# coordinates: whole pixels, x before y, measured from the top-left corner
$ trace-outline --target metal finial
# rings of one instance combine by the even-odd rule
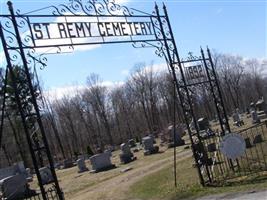
[[[163,3],[163,9],[166,9],[166,6],[164,2]]]
[[[156,2],[155,3],[155,9],[159,10],[158,9],[158,6]]]
[[[9,9],[13,9],[12,4],[12,2],[11,1],[7,1],[7,4]]]

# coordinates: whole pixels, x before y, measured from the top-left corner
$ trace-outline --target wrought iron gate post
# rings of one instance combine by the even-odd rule
[[[164,42],[164,46],[165,46],[168,59],[167,62],[170,67],[174,83],[175,83],[178,95],[182,108],[185,121],[186,125],[189,135],[191,143],[191,146],[196,165],[201,185],[205,185],[204,179],[202,175],[200,167],[198,163],[196,152],[194,149],[194,143],[191,130],[190,129],[189,125],[189,121],[187,112],[189,111],[192,115],[192,109],[190,104],[190,110],[187,111],[184,105],[184,98],[182,95],[180,90],[181,88],[179,85],[176,75],[174,64],[176,64],[171,55],[170,48],[169,50],[168,40],[164,31],[163,26],[159,12],[158,6],[156,5],[155,4],[155,8],[160,27],[160,29]],[[166,6],[164,4],[163,8],[169,30],[170,31],[171,41],[173,45],[174,51],[174,55],[175,55],[178,62],[177,63],[179,66],[180,71],[183,78],[185,84],[185,80],[180,61],[178,53],[170,24],[170,23],[167,12]],[[198,129],[196,125],[196,120],[194,116],[193,115],[193,119],[197,130],[197,135],[199,138],[199,134]],[[190,102],[190,98],[188,90],[186,90],[186,95]],[[199,142],[201,142],[200,139]]]
[[[231,131],[229,123],[227,113],[226,115],[226,110],[224,105],[223,98],[219,84],[219,83],[216,73],[214,65],[210,51],[210,50],[208,47],[207,50],[209,61],[211,65],[212,70],[215,81],[215,84],[217,88],[219,97],[221,100],[221,104],[223,111],[223,113],[225,120],[226,127],[230,134]]]
[[[4,79],[4,85],[2,89],[2,92],[4,96],[3,99],[1,110],[1,117],[0,132],[0,150],[2,146],[3,128],[4,122],[5,113],[5,109],[6,103],[5,105],[6,99],[6,91],[7,81],[8,73],[8,69],[6,69],[5,72],[5,77],[3,77]],[[1,26],[0,28],[2,28]]]
[[[225,129],[223,125],[224,123],[223,124],[223,119],[221,118],[219,105],[220,106],[216,96],[215,93],[214,88],[212,84],[212,80],[210,75],[210,71],[209,71],[210,69],[208,67],[205,56],[203,49],[201,47],[201,54],[203,61],[204,66],[206,71],[207,76],[210,88],[214,102],[215,106],[218,116],[222,132],[225,133]],[[213,69],[211,69],[212,71],[213,73]]]
[[[11,15],[11,19],[14,27],[15,34],[18,44],[19,50],[27,80],[28,86],[30,91],[32,103],[37,118],[36,118],[40,131],[45,150],[48,160],[50,169],[53,177],[53,181],[55,184],[56,191],[58,196],[60,200],[63,200],[63,194],[59,186],[59,185],[55,171],[53,161],[44,129],[42,122],[40,113],[33,87],[31,77],[28,66],[21,39],[17,24],[16,19],[11,1],[8,1],[7,4]],[[43,186],[41,178],[39,172],[38,165],[36,160],[35,155],[33,155],[33,160],[36,172],[36,174],[39,174],[37,177],[39,183],[43,198],[46,199],[46,195],[42,193],[44,193],[45,192]],[[21,114],[22,118],[24,118],[23,122],[24,124],[25,122],[24,127],[27,137],[29,137],[29,135],[28,128],[26,123],[25,116],[23,113],[23,110],[21,110]],[[10,60],[8,66],[11,68],[9,69],[12,75],[12,68]],[[28,138],[30,142],[29,144],[30,148],[34,148],[32,146],[31,140],[32,139]],[[2,32],[1,36],[4,40],[4,34],[2,37]],[[19,96],[17,96],[17,97],[19,101]],[[13,78],[15,78],[13,73]],[[8,50],[6,53],[8,54]],[[34,152],[30,152],[32,153],[34,154]]]
[[[39,185],[42,195],[43,199],[46,200],[45,190],[42,184],[41,183],[41,177],[39,171],[38,166],[31,141],[30,134],[27,126],[26,117],[23,111],[22,104],[20,99],[16,82],[15,74],[14,73],[13,68],[7,46],[4,36],[2,28],[2,26],[0,23],[0,35],[3,47],[4,52],[6,57],[7,65],[8,69],[10,73],[12,88],[13,86],[16,101],[18,108],[22,121],[23,126],[25,133],[31,156],[38,181]]]

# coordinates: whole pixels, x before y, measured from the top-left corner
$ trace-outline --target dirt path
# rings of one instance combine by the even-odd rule
[[[166,158],[160,159],[146,165],[136,168],[133,167],[133,169],[112,178],[108,180],[92,186],[82,190],[75,194],[75,197],[71,198],[77,200],[114,200],[122,200],[126,199],[126,195],[128,190],[130,186],[145,176],[155,172],[171,164],[173,160],[173,156],[169,156]],[[184,159],[192,155],[190,150],[186,150],[177,154],[178,160]]]

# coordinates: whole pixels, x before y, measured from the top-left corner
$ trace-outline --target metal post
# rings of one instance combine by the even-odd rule
[[[174,151],[174,169],[175,183],[175,187],[177,187],[177,176],[176,161],[176,139],[175,141],[176,135],[176,92],[175,81],[173,81],[173,100],[174,102],[173,107],[174,105],[173,112],[173,135]]]
[[[223,98],[219,84],[219,82],[216,74],[215,69],[212,58],[209,48],[207,48],[208,55],[209,59],[212,69],[212,70],[214,74],[215,83],[218,90],[219,97],[221,100],[221,105],[223,109],[224,119],[225,117],[226,123],[225,121],[226,125],[226,127],[230,133],[231,131],[228,119],[226,110],[223,102]]]
[[[1,117],[0,134],[0,150],[2,145],[3,130],[4,122],[5,110],[6,94],[7,79],[8,75],[8,68],[6,68],[5,75],[4,83],[4,87],[2,89],[3,95],[3,99],[1,113],[2,114]]]
[[[206,60],[203,49],[201,47],[201,53],[204,65],[208,79],[210,87],[212,94],[216,109],[220,123],[220,126],[223,133],[225,133],[225,131],[223,125],[223,121],[221,117],[218,103],[214,90],[212,83],[212,82],[209,71],[206,61]]]
[[[46,152],[49,163],[50,168],[53,178],[59,199],[62,200],[64,199],[60,188],[59,185],[55,171],[55,170],[52,157],[50,151],[47,139],[45,133],[43,125],[41,119],[41,117],[35,95],[31,79],[31,76],[28,67],[26,58],[22,44],[22,43],[15,16],[12,4],[9,0],[7,3],[9,10],[11,14],[12,22],[14,27],[15,33],[19,48],[23,64],[24,69],[25,71],[28,84],[32,98],[32,103],[34,107],[37,117],[37,121],[39,126]],[[42,184],[41,181],[40,184]]]
[[[201,171],[197,162],[197,156],[195,151],[194,150],[193,146],[194,142],[192,136],[191,130],[190,129],[188,120],[185,108],[183,104],[183,97],[180,91],[180,87],[179,87],[176,75],[174,66],[172,65],[174,64],[172,58],[168,45],[167,40],[167,38],[164,31],[162,22],[160,17],[159,10],[157,5],[156,3],[155,8],[156,12],[160,27],[160,30],[163,37],[165,48],[166,46],[167,55],[169,60],[169,64],[173,78],[174,84],[175,82],[176,87],[180,102],[181,102],[183,113],[186,124],[190,138],[191,143],[192,147],[192,151],[194,156],[195,162],[196,163],[201,184],[204,185],[204,181]],[[167,13],[165,5],[164,6],[164,10],[166,18],[169,28],[171,35],[171,40],[175,49],[177,48],[176,47],[173,35],[171,31],[171,28]],[[179,60],[179,57],[176,49],[175,55],[176,55],[178,60]],[[180,62],[179,61],[179,65],[181,72],[182,70],[180,64]],[[188,96],[188,92],[187,90],[187,94]]]

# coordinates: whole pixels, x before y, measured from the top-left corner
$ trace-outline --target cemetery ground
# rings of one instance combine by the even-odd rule
[[[133,200],[155,200],[194,199],[208,195],[222,193],[230,193],[244,191],[259,191],[267,188],[267,171],[258,173],[248,177],[240,177],[225,185],[218,187],[213,186],[203,187],[200,184],[196,168],[193,167],[193,159],[191,149],[186,147],[190,147],[190,142],[187,134],[184,139],[186,140],[186,146],[177,147],[177,188],[174,187],[173,164],[173,148],[168,149],[167,146],[160,146],[160,153],[147,156],[143,156],[143,150],[134,153],[138,160],[127,164],[120,164],[119,154],[119,150],[113,152],[112,159],[112,163],[116,165],[115,169],[97,173],[90,173],[88,172],[78,173],[77,166],[68,169],[56,170],[58,176],[59,182],[63,190],[66,199],[85,200],[122,200],[126,199]],[[243,117],[245,125],[241,127],[233,126],[233,122],[230,120],[231,127],[233,132],[247,128],[252,126],[251,119]],[[217,123],[213,123],[212,126],[214,129],[219,128]],[[87,168],[91,169],[90,161],[86,161]],[[131,169],[122,173],[122,169]]]

